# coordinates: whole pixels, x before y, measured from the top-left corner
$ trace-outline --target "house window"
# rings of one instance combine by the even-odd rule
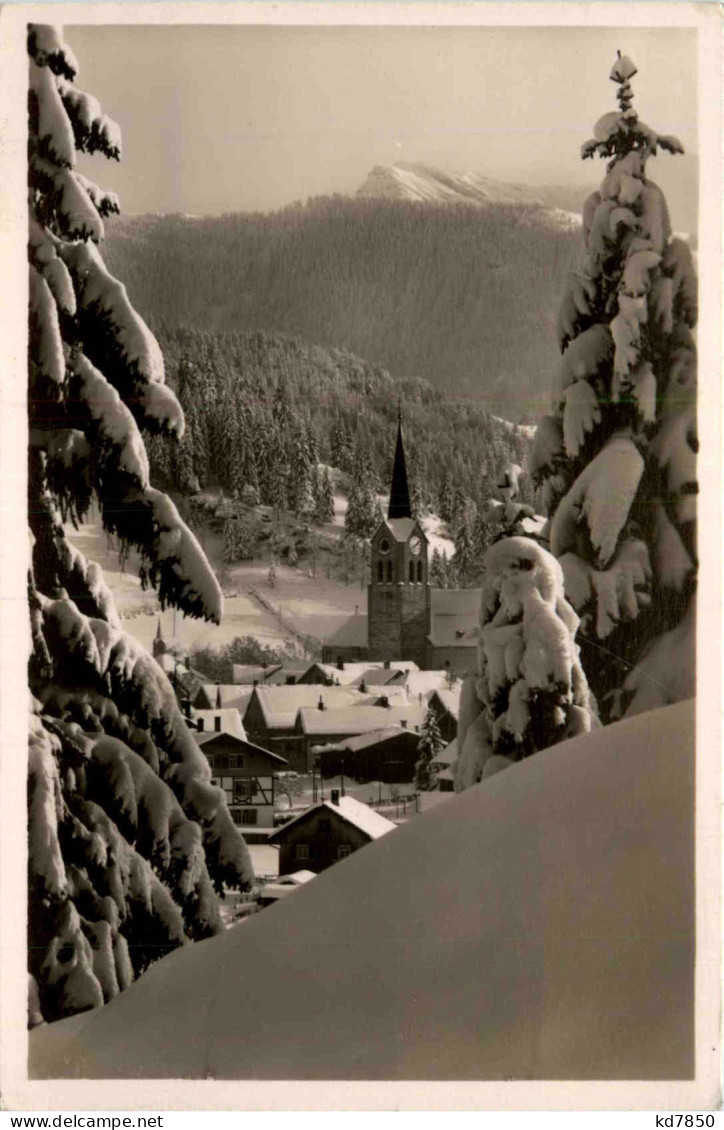
[[[243,755],[230,755],[229,760],[229,768],[234,769],[243,768]]]
[[[339,859],[345,858],[351,854],[351,846],[348,844],[339,844],[338,847],[337,855]]]
[[[207,759],[210,767],[212,770],[215,766],[215,759],[211,756],[207,755]]]
[[[234,795],[237,802],[249,803],[251,799],[258,791],[256,782],[245,778],[240,779],[236,778],[234,781]]]
[[[409,581],[412,583],[415,579],[415,564],[412,560],[409,563]]]
[[[252,809],[247,809],[241,812],[241,823],[244,825],[256,825],[258,814],[256,810]]]
[[[309,844],[296,844],[296,860],[308,860],[310,857]]]
[[[321,819],[319,823],[319,828],[320,832],[325,833],[331,833],[331,819]]]
[[[387,564],[387,570],[386,568],[387,576],[387,581],[390,582],[392,581],[392,561],[388,559]]]
[[[231,809],[231,813],[234,824],[238,825],[242,824],[242,816],[247,814],[235,809]]]
[[[422,584],[423,578],[423,566],[422,561],[418,561],[417,566],[417,582]]]
[[[378,560],[377,567],[377,577],[378,583],[383,583],[383,562]]]

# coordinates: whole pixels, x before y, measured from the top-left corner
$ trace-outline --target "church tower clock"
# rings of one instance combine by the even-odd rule
[[[381,523],[371,539],[371,577],[368,589],[368,656],[370,660],[412,660],[422,668],[426,666],[427,639],[430,629],[430,588],[428,582],[428,542],[422,526],[412,515],[408,486],[401,417],[398,417],[398,431],[387,520]]]

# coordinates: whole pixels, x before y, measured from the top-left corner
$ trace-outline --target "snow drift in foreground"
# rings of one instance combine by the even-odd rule
[[[102,1008],[30,1033],[31,1077],[279,1079],[689,1079],[693,1073],[694,873],[694,707],[690,701],[629,719],[540,753],[439,806],[320,875],[292,898],[213,939],[185,947],[157,963],[139,983]]]

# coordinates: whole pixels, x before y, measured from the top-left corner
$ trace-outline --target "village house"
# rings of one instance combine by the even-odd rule
[[[346,776],[361,782],[377,780],[395,784],[412,782],[416,763],[419,758],[420,731],[402,726],[389,726],[324,746],[318,750],[318,761],[322,778]]]
[[[268,839],[268,843],[279,846],[279,874],[286,874],[304,868],[318,873],[394,829],[396,825],[362,803],[348,796],[341,797],[338,790],[332,790],[330,800],[318,803],[275,831]]]
[[[430,764],[437,772],[438,789],[442,792],[454,792],[454,766],[458,756],[457,738],[454,739],[442,750],[436,756]]]
[[[317,686],[295,685],[291,686],[269,686],[253,688],[243,719],[249,740],[288,759],[290,768],[298,772],[307,772],[308,763],[297,728],[297,719],[301,707],[318,707],[321,689]],[[331,708],[341,709],[363,703],[365,698],[357,691],[345,688],[332,687],[324,689],[324,702]]]
[[[218,708],[211,710],[192,708],[189,717],[189,721],[192,727],[199,733],[219,733],[224,732],[245,740],[246,736],[241,715],[237,708]]]
[[[425,710],[417,706],[404,705],[400,706],[364,704],[360,706],[337,709],[328,709],[322,700],[321,706],[300,709],[295,723],[295,736],[297,743],[294,754],[297,761],[304,764],[308,772],[316,762],[317,747],[394,725],[408,728],[412,731],[418,730],[424,720]]]
[[[459,711],[460,696],[462,687],[461,682],[451,687],[447,687],[434,691],[429,698],[429,706],[434,710],[440,734],[446,743],[452,742],[456,735]]]
[[[476,627],[480,597],[477,589],[433,589],[428,580],[429,542],[421,523],[413,517],[410,503],[401,420],[399,420],[388,513],[372,537],[370,549],[371,569],[368,591],[368,615],[356,613],[323,642],[323,663],[341,664],[346,661],[413,660],[422,670],[444,670],[452,674],[462,675],[474,672],[477,655],[477,632]]]
[[[275,805],[275,773],[287,769],[288,762],[282,757],[231,733],[196,731],[194,737],[207,759],[212,772],[212,783],[224,791],[231,816],[249,842],[254,842],[254,831],[260,832],[264,841],[268,832],[273,828]]]
[[[253,686],[248,686],[232,684],[214,684],[206,682],[200,686],[191,703],[194,708],[207,710],[225,708],[236,708],[243,717],[253,692]]]

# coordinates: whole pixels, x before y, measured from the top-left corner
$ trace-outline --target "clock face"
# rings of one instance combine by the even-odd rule
[[[420,553],[422,546],[421,540],[417,535],[410,539],[409,546],[410,550],[416,557]]]
[[[379,551],[381,554],[385,554],[389,553],[390,549],[390,543],[387,538],[383,538],[379,544]]]

